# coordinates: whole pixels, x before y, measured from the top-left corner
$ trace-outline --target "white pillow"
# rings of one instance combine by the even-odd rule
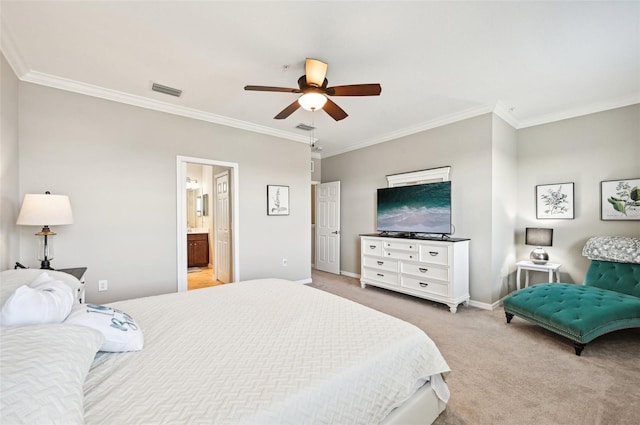
[[[100,305],[88,304],[80,304],[73,307],[71,312],[64,323],[86,326],[100,331],[106,338],[99,351],[115,352],[136,351],[142,350],[144,343],[143,333],[139,326],[131,316],[124,312],[110,307]]]
[[[104,338],[98,331],[84,327],[55,324],[2,329],[0,359],[0,417],[3,424],[84,424],[83,396],[83,385],[96,353]]]
[[[35,282],[28,286],[24,285],[17,288],[5,303],[0,311],[0,326],[19,326],[54,323],[60,323],[68,316],[75,301],[75,296],[71,288],[62,282],[38,278]]]
[[[73,291],[76,298],[81,286],[80,281],[72,275],[67,273],[53,270],[44,271],[41,269],[13,269],[0,272],[0,305],[4,304],[6,300],[10,297],[17,288],[23,285],[28,285],[38,280],[43,278],[51,280],[61,281],[68,285]]]

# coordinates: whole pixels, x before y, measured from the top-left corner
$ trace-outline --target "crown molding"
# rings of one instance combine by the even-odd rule
[[[600,102],[594,103],[586,106],[572,109],[558,113],[542,115],[536,118],[521,122],[519,128],[525,128],[550,123],[567,119],[574,118],[591,114],[619,108],[636,104],[640,104],[640,93]]]
[[[366,140],[360,143],[341,149],[321,155],[324,158],[330,157],[377,144],[397,139],[456,122],[466,119],[471,118],[493,112],[493,107],[485,104],[462,111],[443,116],[420,124],[416,126],[389,133],[382,136]]]
[[[19,79],[28,72],[28,69],[16,46],[15,39],[12,32],[11,32],[2,15],[0,15],[0,49],[4,55],[14,72]]]
[[[494,113],[501,118],[515,129],[519,129],[521,125],[519,122],[511,112],[511,108],[507,107],[502,101],[498,100],[493,110]]]
[[[0,48],[17,77],[23,81],[140,107],[249,131],[298,142],[308,144],[310,139],[306,136],[198,110],[109,89],[31,70],[23,59],[16,46],[15,38],[0,13]],[[493,107],[485,104],[447,115],[422,123],[416,126],[385,134],[335,151],[318,154],[317,158],[325,158],[345,153],[377,144],[397,139],[428,130],[488,113],[494,113],[516,129],[521,129],[633,105],[640,104],[640,93],[634,94],[557,113],[541,115],[529,120],[519,121],[502,101],[498,100]]]
[[[97,86],[35,71],[29,71],[20,79],[23,81],[72,92],[153,110],[236,128],[262,134],[308,144],[310,139],[304,136],[264,126],[222,116],[187,107],[172,104]]]

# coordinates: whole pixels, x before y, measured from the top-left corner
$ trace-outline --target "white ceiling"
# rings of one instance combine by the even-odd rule
[[[367,2],[291,1],[287,2],[149,1],[66,2],[58,1],[0,1],[2,50],[20,79],[306,142],[311,135],[294,127],[300,123],[316,125],[315,135],[325,157],[495,110],[516,129],[640,102],[640,1],[565,2]],[[297,98],[293,93],[244,92],[246,84],[294,87],[303,73],[306,56],[327,62],[329,85],[381,83],[383,93],[378,97],[332,97],[350,116],[337,123],[322,111],[312,113],[300,109],[284,121],[272,118]],[[152,81],[184,90],[181,99],[150,91]]]

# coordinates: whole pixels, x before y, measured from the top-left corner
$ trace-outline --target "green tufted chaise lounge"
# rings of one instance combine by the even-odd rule
[[[537,284],[511,294],[503,301],[507,322],[510,323],[514,315],[532,322],[573,341],[576,355],[580,355],[586,344],[599,336],[620,329],[640,327],[640,238],[606,237],[599,237],[588,240],[582,254],[592,259],[583,285],[562,283]]]

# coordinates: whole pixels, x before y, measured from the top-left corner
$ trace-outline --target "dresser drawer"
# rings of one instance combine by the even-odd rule
[[[448,246],[438,246],[434,245],[422,244],[419,250],[419,261],[428,262],[428,263],[444,265],[449,265]]]
[[[435,282],[425,279],[417,279],[409,277],[403,276],[401,278],[401,286],[407,288],[427,293],[443,296],[448,296],[448,291],[449,287],[448,284]]]
[[[416,252],[393,251],[388,250],[385,249],[384,256],[385,258],[403,260],[411,260],[415,261],[418,260],[418,253]]]
[[[401,272],[404,274],[409,274],[417,276],[419,278],[421,278],[433,280],[433,279],[438,280],[445,282],[449,282],[450,279],[449,274],[449,269],[447,268],[437,267],[426,264],[403,262],[401,265]]]
[[[395,272],[399,271],[398,270],[398,261],[396,260],[381,258],[377,258],[366,256],[364,259],[364,267]]]
[[[378,281],[383,282],[388,284],[399,285],[399,276],[397,272],[389,272],[382,270],[372,269],[368,268],[364,268],[364,278]]]
[[[383,256],[383,242],[375,240],[362,239],[362,254],[364,255]]]
[[[394,250],[398,250],[416,252],[418,251],[418,245],[414,243],[401,242],[395,241],[385,241],[384,243],[384,247],[385,249]]]

